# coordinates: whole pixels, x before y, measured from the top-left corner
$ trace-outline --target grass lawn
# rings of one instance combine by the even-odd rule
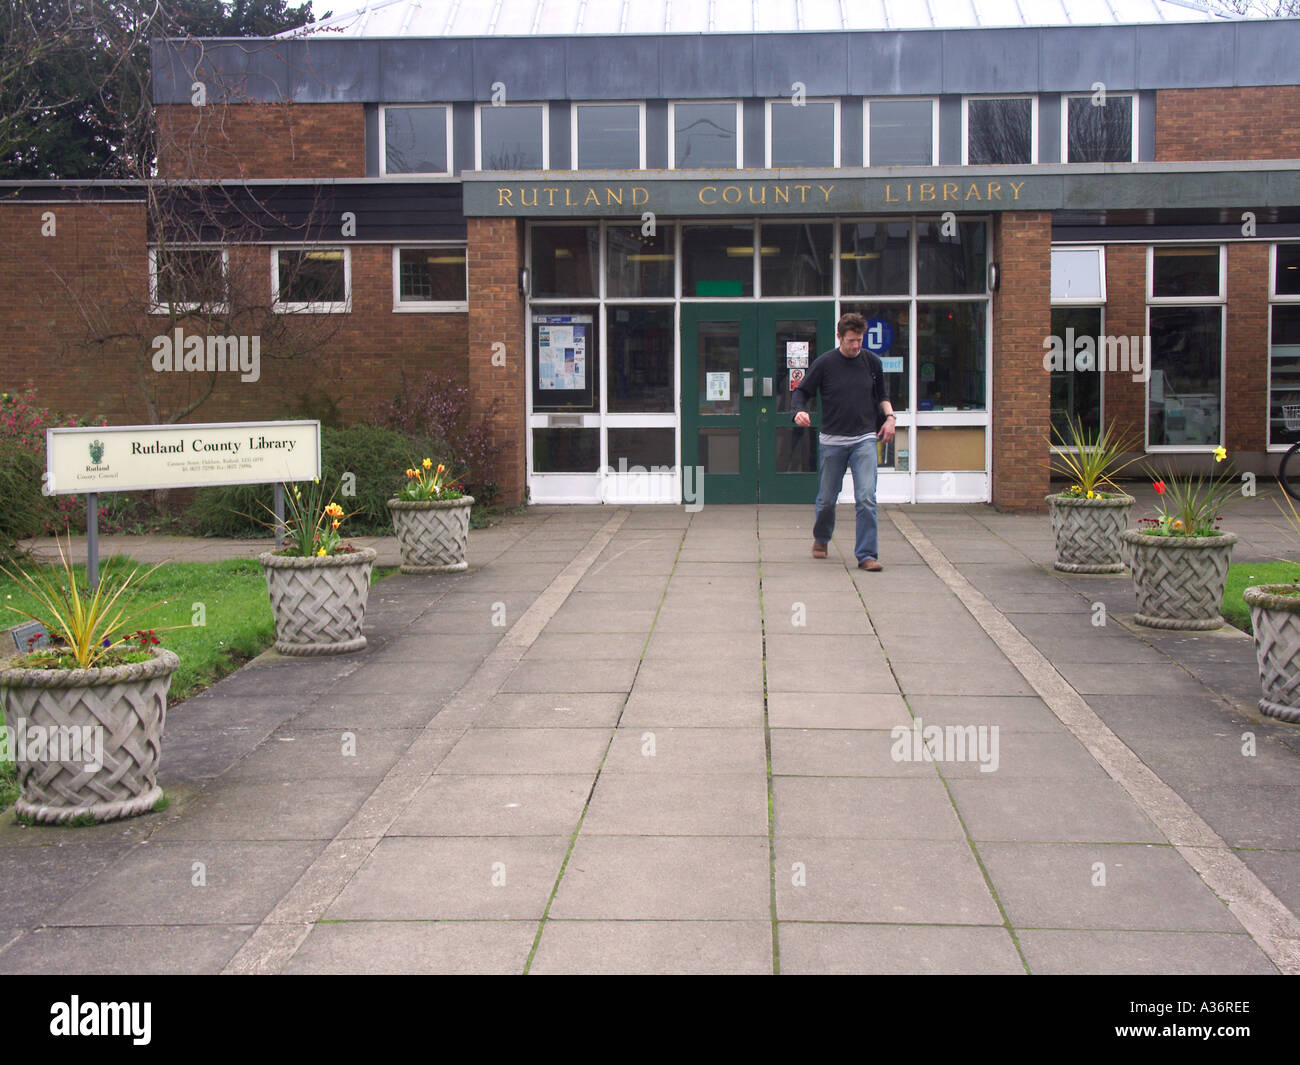
[[[1221,613],[1227,622],[1247,633],[1252,632],[1249,607],[1244,603],[1243,594],[1245,589],[1254,585],[1277,584],[1288,584],[1300,578],[1300,563],[1282,561],[1241,563],[1230,565]]]
[[[162,604],[129,622],[129,629],[155,629],[164,646],[177,654],[181,662],[171,681],[169,707],[200,691],[268,648],[274,642],[274,626],[263,570],[255,558],[208,563],[168,563],[156,570],[144,585],[130,612],[157,603]],[[37,601],[16,582],[0,573],[0,636],[10,644],[0,647],[0,658],[8,657],[14,650],[6,629],[29,619],[3,607],[20,607],[40,616]],[[16,795],[16,769],[12,762],[0,763],[0,810],[11,804]],[[372,570],[372,582],[397,571],[390,568]],[[122,557],[111,564],[132,569],[137,565]],[[85,581],[85,564],[73,566],[79,580]],[[101,576],[110,564],[101,563]]]

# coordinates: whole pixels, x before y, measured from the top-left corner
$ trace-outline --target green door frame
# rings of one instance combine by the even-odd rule
[[[788,401],[789,368],[784,337],[797,335],[807,340],[809,362],[834,344],[834,304],[830,302],[683,304],[681,321],[682,465],[702,468],[703,501],[714,503],[812,503],[817,487],[815,435],[820,415],[813,411],[813,426],[803,431],[792,425]],[[801,470],[781,471],[781,455],[790,453],[792,441],[802,443]],[[706,399],[710,373],[718,399]],[[780,323],[795,324],[795,331],[777,329]]]

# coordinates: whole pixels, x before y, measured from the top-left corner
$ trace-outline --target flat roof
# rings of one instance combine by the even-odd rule
[[[525,0],[487,0],[471,3],[460,0],[375,0],[304,28],[306,35],[326,34],[337,37],[467,37],[689,33],[813,32],[919,29],[966,29],[1018,27],[1123,25],[1210,21],[1222,18],[1187,0],[925,0],[723,0]]]

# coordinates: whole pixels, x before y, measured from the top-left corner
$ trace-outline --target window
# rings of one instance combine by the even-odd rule
[[[864,157],[868,166],[932,165],[937,157],[938,120],[938,100],[920,100],[869,100],[865,106]]]
[[[743,164],[743,137],[740,102],[669,103],[669,118],[671,133],[669,151],[669,168],[740,168]]]
[[[381,172],[386,175],[413,174],[449,174],[451,170],[451,108],[447,106],[387,107],[381,108],[380,134],[381,138]]]
[[[955,232],[945,233],[946,225],[934,220],[917,222],[917,294],[984,294],[987,290],[987,226],[981,221],[957,223]]]
[[[839,165],[840,138],[839,100],[807,100],[799,105],[788,99],[767,100],[767,132],[766,165],[771,168],[796,167],[835,167]]]
[[[673,226],[657,226],[654,235],[647,235],[641,226],[610,223],[607,227],[607,294],[611,297],[657,297],[672,298],[674,294],[674,269],[676,232]]]
[[[987,303],[983,301],[950,301],[938,302],[917,300],[918,411],[964,411],[986,409],[985,390],[985,360]]]
[[[608,369],[607,410],[612,413],[657,412],[670,414],[674,411],[675,314],[672,305],[610,305],[607,310]],[[673,465],[672,444],[670,427],[666,464],[660,460],[638,463],[646,466],[657,464]],[[611,466],[617,464],[611,436]],[[635,429],[628,433],[647,433],[646,429]],[[629,458],[629,465],[639,464]]]
[[[199,311],[219,314],[228,312],[228,259],[225,250],[214,248],[182,248],[169,247],[149,249],[151,313],[178,314]]]
[[[1296,438],[1295,432],[1286,430],[1282,406],[1300,404],[1300,244],[1278,244],[1272,248],[1272,270],[1269,353],[1270,357],[1269,446],[1289,446]]]
[[[1205,451],[1221,444],[1224,331],[1223,282],[1223,251],[1222,247],[1168,246],[1148,249],[1148,331],[1150,350],[1147,433],[1149,448],[1191,448]]]
[[[1051,298],[1054,303],[1105,302],[1105,286],[1104,248],[1096,247],[1080,247],[1076,248],[1053,248],[1051,252]]]
[[[1100,247],[1056,247],[1051,252],[1052,335],[1048,341],[1057,347],[1045,347],[1044,364],[1051,372],[1051,424],[1057,434],[1068,440],[1068,422],[1072,421],[1091,433],[1099,432],[1102,420],[1102,380],[1105,370],[1129,370],[1135,353],[1124,350],[1124,366],[1119,366],[1121,351],[1104,346],[1102,333],[1103,305],[1106,299],[1104,249]],[[1129,339],[1124,338],[1125,349],[1130,346]],[[1112,366],[1111,350],[1115,353]]]
[[[965,154],[964,163],[971,165],[1010,165],[1035,163],[1037,156],[1037,100],[1032,97],[1007,98],[968,98],[964,100]]]
[[[1063,112],[1064,132],[1063,143],[1066,147],[1064,161],[1068,163],[1111,162],[1133,162],[1137,156],[1136,100],[1132,95],[1099,93],[1066,97]]]
[[[599,260],[600,228],[595,225],[562,225],[558,226],[537,226],[532,229],[531,264],[531,296],[535,298],[580,297],[595,297],[599,295]]]
[[[841,276],[841,292],[846,295],[907,295],[910,291],[910,222],[868,221],[846,223],[841,226],[840,270]]]
[[[833,225],[829,223],[764,223],[761,230],[760,251],[761,291],[764,297],[802,297],[831,296],[833,291]]]
[[[476,168],[480,170],[546,170],[549,165],[548,140],[548,109],[542,104],[479,105],[476,150]]]
[[[394,285],[394,311],[468,311],[467,290],[466,247],[462,245],[412,248],[394,248],[393,253]]]
[[[722,298],[727,297],[746,297],[754,295],[754,225],[685,225],[682,230],[682,297]]]
[[[336,313],[350,311],[350,253],[345,247],[306,250],[278,249],[272,252],[273,270],[272,278],[274,309],[278,312]]]
[[[625,104],[574,104],[573,109],[572,138],[573,169],[644,169],[644,108],[640,103]]]

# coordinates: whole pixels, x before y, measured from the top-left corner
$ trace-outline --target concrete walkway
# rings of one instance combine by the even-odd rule
[[[879,575],[852,569],[849,507],[826,562],[809,558],[811,507],[541,508],[471,536],[471,571],[447,577],[391,577],[372,589],[364,653],[301,661],[269,654],[168,714],[161,779],[173,803],[163,814],[76,831],[0,825],[0,972],[647,972],[1300,973],[1300,729],[1260,718],[1252,641],[1238,632],[1174,636],[1135,628],[1129,578],[1056,575],[1047,517],[1005,516],[981,506],[883,508]],[[1250,500],[1224,523],[1244,535],[1236,561],[1297,555],[1271,502]],[[256,553],[260,544],[147,540],[127,549],[138,559]],[[942,760],[925,760],[920,736],[943,726]]]

